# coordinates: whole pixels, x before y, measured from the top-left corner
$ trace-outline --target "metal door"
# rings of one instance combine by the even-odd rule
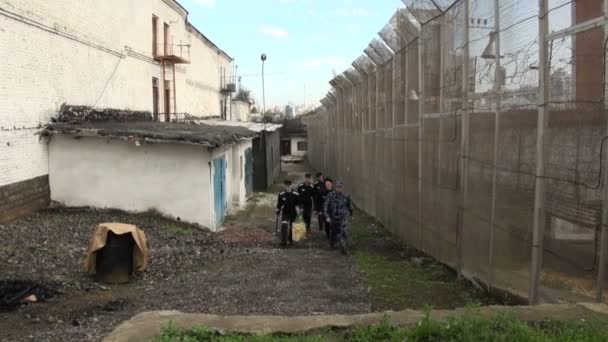
[[[247,148],[245,151],[245,182],[246,196],[247,198],[251,197],[251,196],[253,192],[253,153],[252,148]]]
[[[224,157],[213,159],[214,173],[214,207],[216,220],[216,224],[220,225],[225,216],[226,212],[226,191],[225,187],[226,181],[225,177],[226,169],[226,162]]]
[[[280,143],[280,152],[281,156],[290,155],[291,153],[291,140],[282,140]]]

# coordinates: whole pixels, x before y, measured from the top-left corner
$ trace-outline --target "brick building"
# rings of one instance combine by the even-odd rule
[[[199,116],[220,116],[228,110],[230,104],[225,91],[228,87],[224,81],[231,78],[232,58],[189,23],[187,10],[174,0],[0,0],[0,55],[3,61],[0,67],[0,73],[7,82],[2,82],[0,100],[0,221],[5,221],[46,205],[49,199],[48,174],[48,142],[36,133],[58,112],[62,103],[92,106],[102,108],[118,108],[152,112],[159,121],[174,120],[179,112]]]

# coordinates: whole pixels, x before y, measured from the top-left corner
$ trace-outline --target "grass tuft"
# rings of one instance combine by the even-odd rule
[[[601,342],[608,341],[605,327],[598,323],[569,323],[553,321],[544,321],[540,324],[528,324],[509,315],[503,314],[491,317],[483,316],[475,309],[470,309],[463,316],[442,322],[437,321],[431,318],[430,311],[426,311],[424,318],[416,325],[412,327],[399,327],[394,325],[386,318],[376,325],[340,331],[326,330],[307,335],[266,335],[256,336],[252,335],[232,334],[223,335],[204,328],[181,331],[171,323],[163,328],[161,335],[156,338],[154,342],[243,342],[247,341],[256,342],[315,342],[326,341],[371,342],[375,341],[398,342],[406,341],[411,342],[444,341],[486,341],[551,342]]]
[[[162,229],[165,231],[172,233],[181,234],[188,234],[192,233],[192,228],[176,223],[167,223],[163,225],[162,224]]]

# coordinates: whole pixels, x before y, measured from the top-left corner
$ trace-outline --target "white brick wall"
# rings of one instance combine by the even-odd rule
[[[0,76],[10,82],[0,82],[0,186],[42,175],[48,174],[47,145],[40,142],[33,128],[46,123],[55,114],[62,103],[152,111],[152,77],[156,77],[161,81],[160,112],[164,107],[162,101],[162,73],[160,65],[152,59],[152,14],[158,17],[158,40],[162,44],[164,22],[171,25],[170,34],[176,40],[191,44],[191,64],[179,65],[176,81],[177,111],[204,116],[220,115],[220,86],[222,69],[230,70],[231,61],[204,42],[187,29],[185,14],[168,5],[169,0],[0,0]],[[173,83],[171,68],[166,68],[166,79]]]
[[[47,145],[45,141],[39,141],[39,136],[35,134],[39,129],[22,129],[12,130],[0,130],[0,186],[48,174],[48,156],[46,148]]]

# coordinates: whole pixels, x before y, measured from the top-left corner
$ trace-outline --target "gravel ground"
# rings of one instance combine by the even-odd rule
[[[369,297],[350,259],[328,250],[320,232],[291,249],[282,250],[271,240],[274,220],[266,197],[254,201],[251,207],[229,219],[229,228],[225,233],[216,234],[180,223],[168,220],[152,213],[135,215],[114,211],[59,209],[44,211],[0,227],[0,280],[30,280],[57,290],[58,294],[46,302],[30,304],[15,311],[0,313],[0,341],[98,341],[122,321],[142,311],[155,310],[174,310],[222,314],[280,314],[284,315],[365,313],[371,310]],[[103,222],[123,222],[137,225],[146,232],[150,254],[150,269],[126,285],[100,285],[84,273],[84,258],[91,235],[96,225]]]

